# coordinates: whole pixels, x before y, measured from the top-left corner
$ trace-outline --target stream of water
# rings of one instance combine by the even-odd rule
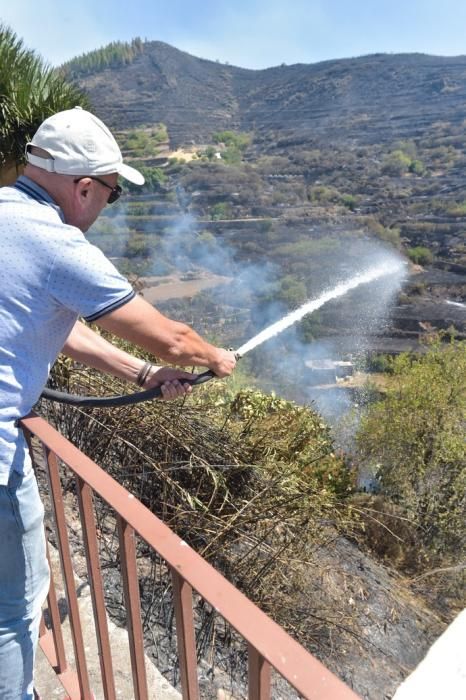
[[[342,296],[361,285],[369,283],[388,275],[399,273],[403,268],[405,263],[397,260],[396,261],[384,262],[374,266],[365,271],[358,273],[348,280],[337,285],[332,289],[323,293],[316,299],[306,302],[297,309],[291,312],[278,321],[270,325],[240,347],[236,351],[239,356],[243,356],[250,351],[261,344],[280,333],[307,315],[317,310],[329,301]]]

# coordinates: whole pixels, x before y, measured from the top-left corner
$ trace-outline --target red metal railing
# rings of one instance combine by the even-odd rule
[[[42,418],[32,414],[20,422],[27,437],[36,436],[42,444],[47,467],[63,576],[66,591],[74,651],[76,672],[68,667],[62,635],[55,585],[52,578],[48,598],[50,630],[42,623],[40,644],[71,700],[88,700],[92,699],[72,564],[59,471],[59,460],[69,468],[75,477],[92,599],[104,697],[108,700],[116,700],[115,686],[99,557],[93,501],[93,492],[106,501],[113,510],[117,519],[121,566],[126,608],[134,693],[136,700],[148,699],[136,558],[135,533],[165,560],[171,572],[183,700],[198,700],[199,694],[196,648],[193,614],[193,589],[219,613],[247,642],[248,658],[249,698],[263,700],[270,697],[272,667],[304,697],[314,700],[356,700],[358,696],[310,654],[188,546],[130,493],[62,436]]]

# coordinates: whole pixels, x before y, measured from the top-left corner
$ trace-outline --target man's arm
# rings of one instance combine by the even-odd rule
[[[64,354],[81,363],[129,382],[136,382],[139,374],[145,364],[144,360],[136,357],[118,348],[88,327],[78,321],[73,328],[62,350]],[[182,381],[187,379],[192,380],[198,375],[173,368],[154,366],[151,369],[143,385],[145,390],[161,385],[163,399],[173,399],[191,392],[191,386]]]
[[[81,363],[129,382],[136,382],[139,372],[146,362],[118,348],[93,331],[82,323],[78,321],[73,328],[62,350],[64,354]]]
[[[213,371],[216,376],[221,377],[229,376],[237,363],[233,352],[211,345],[200,337],[195,331],[185,324],[170,319],[159,312],[141,297],[137,296],[119,308],[97,319],[96,324],[118,336],[126,339],[168,362],[184,366],[193,365],[207,367]]]

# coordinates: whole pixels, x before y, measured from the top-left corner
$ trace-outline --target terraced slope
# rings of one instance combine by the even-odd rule
[[[135,127],[161,121],[167,124],[173,144],[208,141],[213,132],[224,129],[264,131],[282,131],[299,141],[320,138],[380,143],[395,138],[415,138],[430,125],[447,117],[449,121],[461,123],[466,117],[466,57],[438,57],[419,54],[375,55],[310,64],[298,64],[261,70],[248,70],[197,58],[161,42],[148,42],[141,53],[128,65],[109,68],[78,78],[80,85],[87,90],[99,115],[117,128]]]

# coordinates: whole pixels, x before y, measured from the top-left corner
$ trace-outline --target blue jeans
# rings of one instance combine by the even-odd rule
[[[35,475],[32,469],[25,475],[12,472],[7,486],[0,486],[0,700],[33,700],[33,674],[35,650],[37,645],[41,608],[48,591],[49,577],[43,522],[44,509],[39,496]]]

